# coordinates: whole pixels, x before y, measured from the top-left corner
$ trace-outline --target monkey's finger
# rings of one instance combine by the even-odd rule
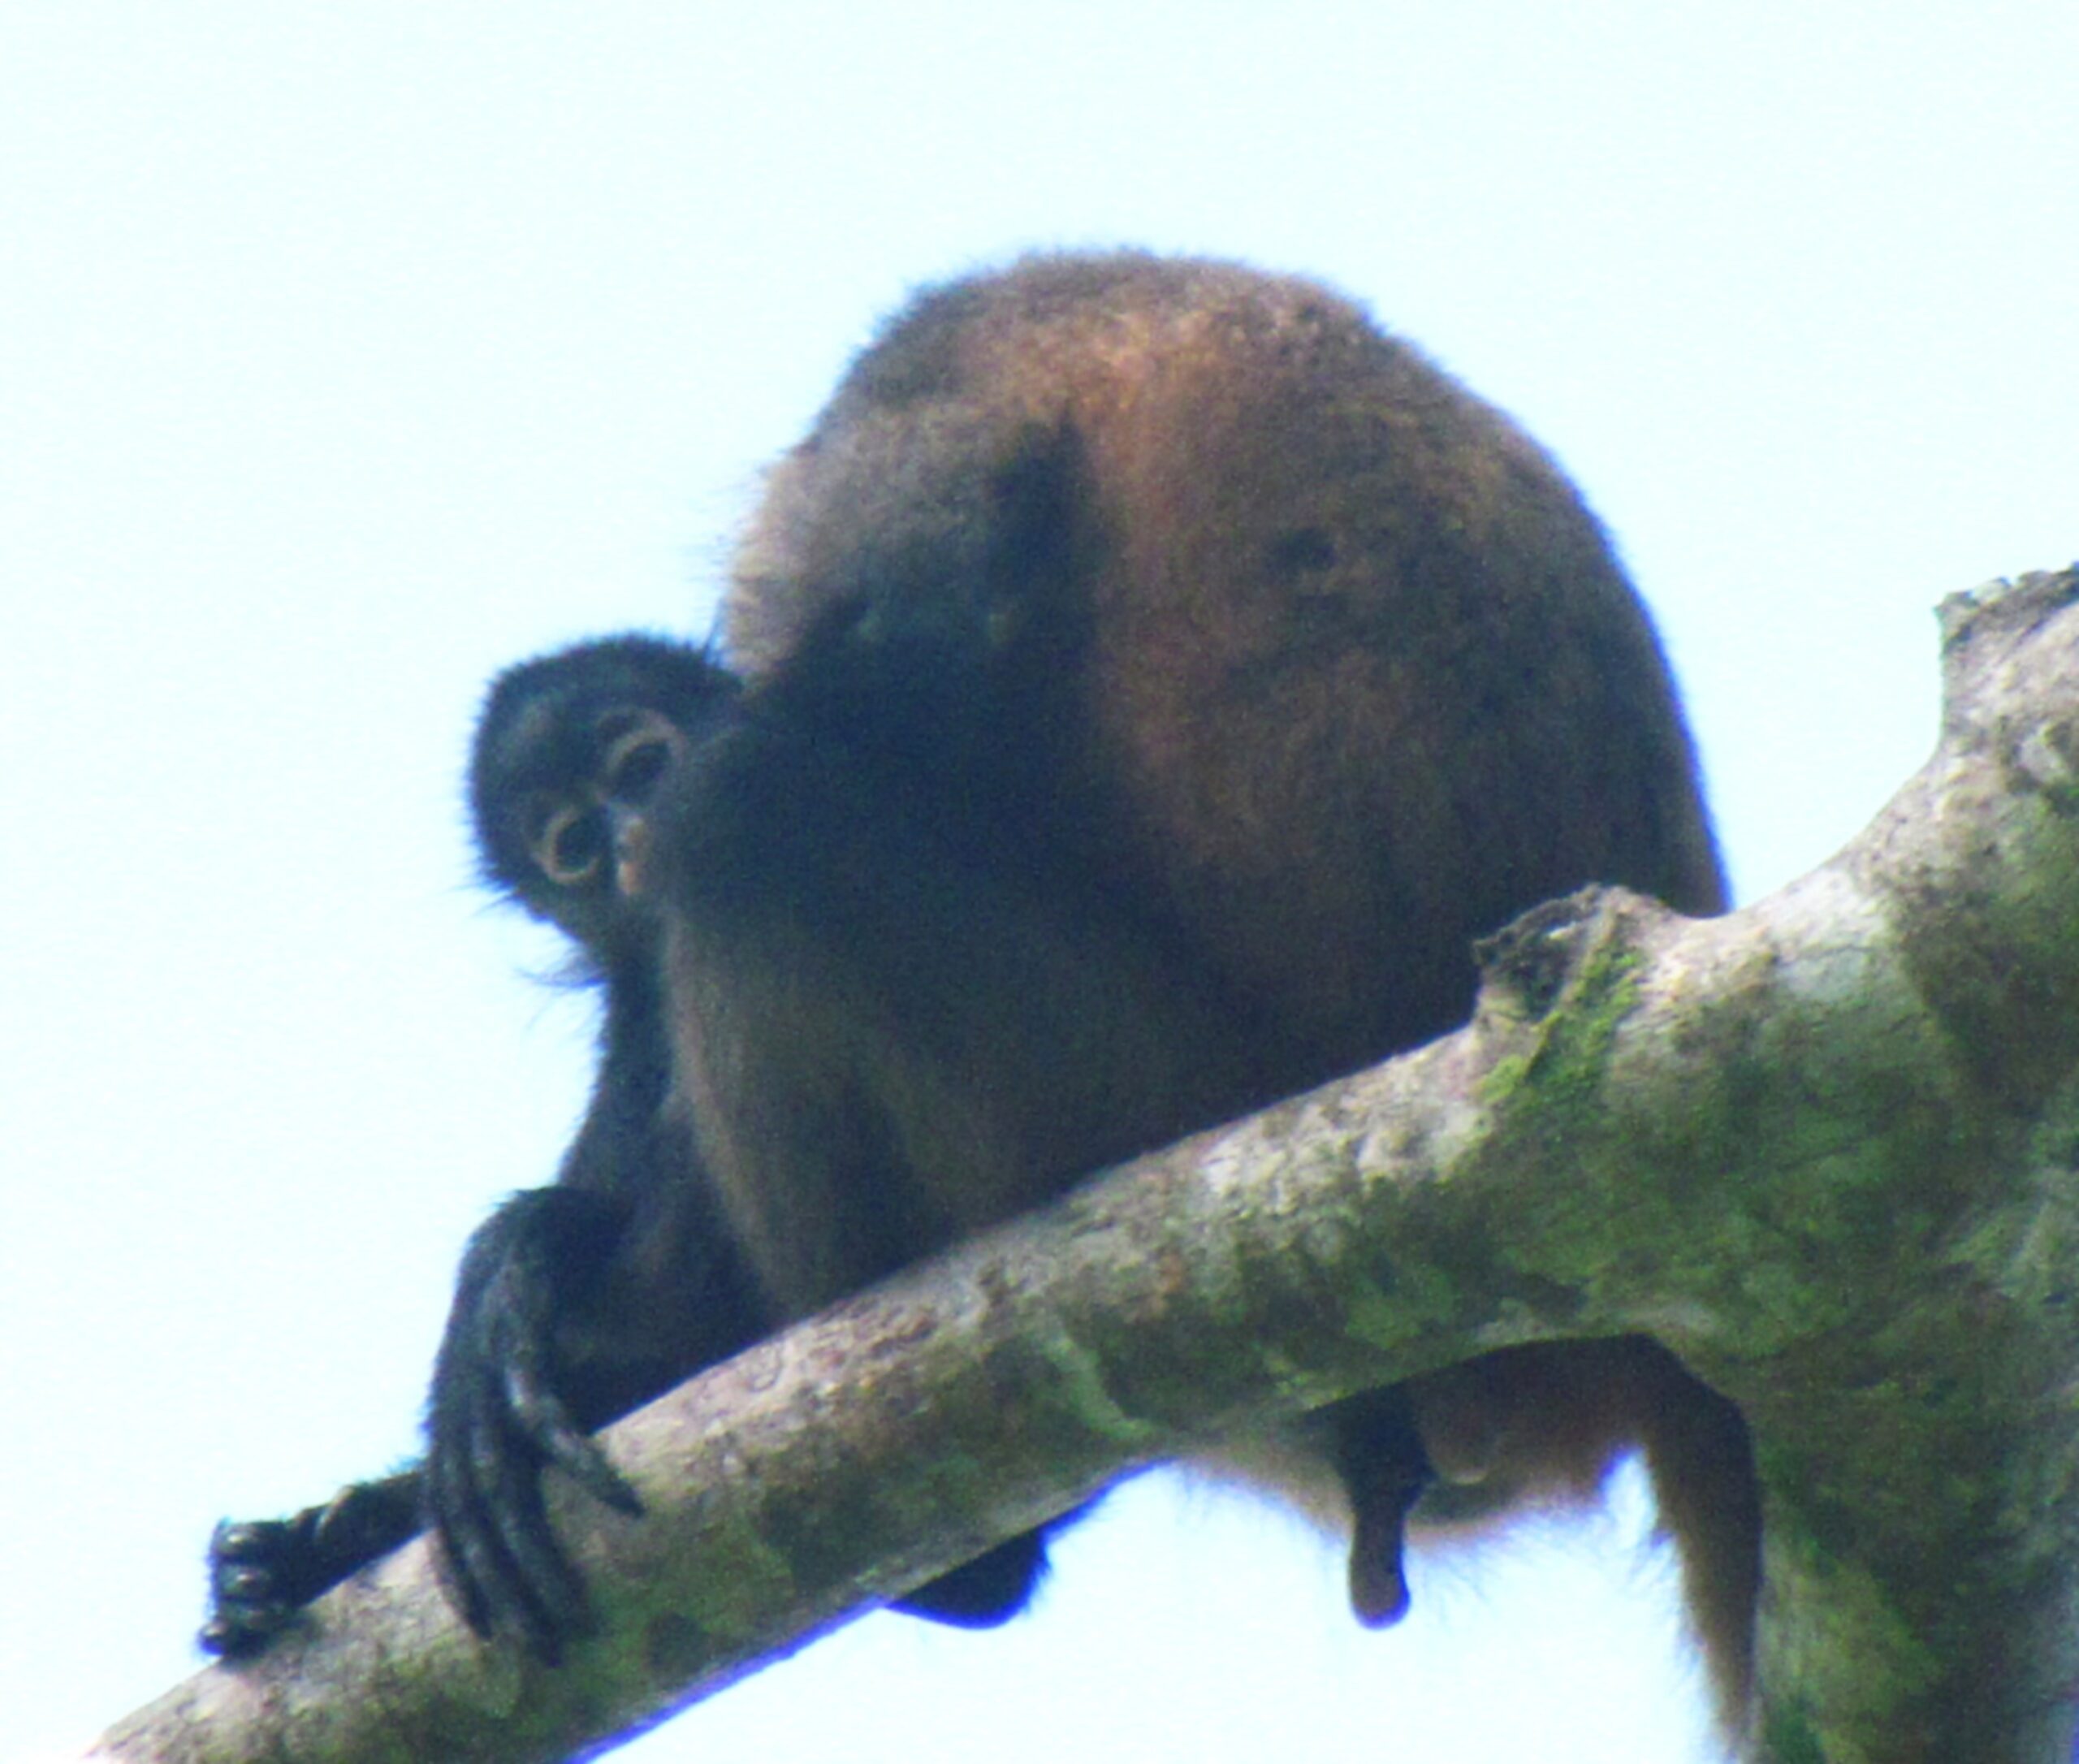
[[[474,1633],[488,1636],[493,1629],[490,1605],[481,1578],[473,1566],[480,1548],[465,1537],[473,1524],[472,1492],[467,1488],[466,1457],[443,1427],[433,1438],[425,1466],[426,1498],[437,1569],[450,1602]]]
[[[537,1655],[551,1664],[560,1658],[563,1639],[590,1627],[581,1582],[558,1544],[546,1514],[540,1481],[540,1459],[530,1441],[511,1429],[509,1413],[499,1401],[486,1400],[469,1445],[467,1472],[468,1501],[455,1536],[494,1628],[516,1629]]]
[[[197,1633],[197,1644],[206,1654],[234,1658],[257,1651],[290,1622],[297,1607],[283,1596],[277,1580],[261,1563],[213,1560],[210,1580],[212,1614]]]
[[[509,1321],[500,1331],[499,1360],[503,1368],[504,1398],[512,1422],[539,1451],[603,1504],[633,1517],[643,1511],[640,1498],[589,1434],[578,1426],[550,1377],[550,1355],[547,1345],[552,1337],[545,1311],[517,1305],[504,1313]],[[520,1317],[529,1319],[525,1325],[510,1320]]]
[[[528,1592],[503,1542],[500,1519],[492,1510],[490,1490],[499,1486],[495,1461],[499,1454],[504,1412],[481,1384],[471,1383],[465,1394],[452,1394],[435,1411],[439,1418],[426,1461],[427,1500],[442,1578],[452,1603],[473,1632],[487,1637],[516,1629],[541,1652],[526,1606]]]
[[[508,1627],[517,1629],[531,1650],[547,1664],[559,1662],[565,1638],[585,1632],[590,1626],[583,1586],[549,1526],[537,1472],[532,1467],[521,1467],[509,1453],[502,1460],[507,1485],[486,1502],[479,1541],[478,1570],[488,1577],[495,1614]]]
[[[257,1652],[292,1621],[301,1606],[326,1583],[309,1566],[311,1513],[308,1511],[288,1520],[220,1522],[212,1533],[207,1553],[211,1615],[197,1635],[198,1645],[213,1655],[233,1658]]]
[[[232,1521],[227,1520],[219,1522],[213,1532],[207,1551],[212,1565],[265,1561],[278,1553],[289,1527],[285,1521]]]
[[[639,1516],[644,1509],[639,1497],[592,1438],[578,1429],[564,1402],[525,1366],[516,1364],[507,1368],[506,1398],[514,1423],[549,1462],[555,1464],[600,1502],[630,1516]]]

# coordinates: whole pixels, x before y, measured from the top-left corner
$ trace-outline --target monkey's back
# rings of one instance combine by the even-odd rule
[[[1225,265],[1131,255],[1045,257],[923,294],[859,357],[806,442],[780,465],[745,541],[725,628],[737,662],[753,678],[788,657],[836,602],[920,573],[931,595],[988,547],[988,483],[1037,436],[1065,436],[1075,468],[1052,616],[1074,636],[1048,692],[1052,723],[1077,732],[1066,788],[1127,893],[1146,897],[1290,1042],[1280,1083],[1315,1082],[1450,1028],[1471,1005],[1470,940],[1532,905],[1593,880],[1626,884],[1695,913],[1722,906],[1722,883],[1695,780],[1693,759],[1651,626],[1595,521],[1550,459],[1510,422],[1320,286]],[[1009,609],[1002,642],[1017,642],[1020,609]]]

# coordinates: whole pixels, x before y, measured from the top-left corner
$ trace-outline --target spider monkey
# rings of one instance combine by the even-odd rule
[[[638,683],[590,724],[607,748],[578,763],[546,741],[552,788],[513,868],[486,839],[492,873],[591,951],[607,982],[606,1043],[593,1108],[556,1187],[516,1198],[472,1242],[434,1381],[426,1500],[468,1615],[553,1643],[576,1597],[539,1510],[545,1463],[627,1504],[582,1429],[734,1346],[1121,1159],[1419,1044],[1463,1020],[1476,988],[1471,942],[1532,905],[1591,881],[1625,884],[1699,914],[1725,903],[1690,746],[1653,633],[1598,525],[1550,459],[1505,418],[1320,287],[1215,263],[1121,255],[1044,257],[923,293],[858,358],[807,438],[776,466],[741,547],[724,621],[733,678],[689,651],[682,694]],[[1522,1347],[1330,1407],[1273,1444],[1280,1473],[1351,1526],[1352,1604],[1368,1622],[1401,1614],[1403,1526],[1436,1481],[1479,1488],[1478,1504],[1593,1491],[1619,1450],[1642,1444],[1727,1710],[1745,1685],[1760,1552],[1752,1459],[1739,1413],[1647,1340]],[[479,827],[526,796],[518,761],[494,759],[498,692],[478,741]],[[1044,1556],[1034,1538],[987,1572],[970,1620],[1018,1608]],[[580,729],[523,668],[512,728]],[[607,685],[609,645],[566,656],[586,692]],[[218,1587],[244,1572],[237,1534],[218,1553]],[[568,1232],[532,1222],[568,1206],[592,1221]]]
[[[432,1382],[430,1447],[423,1468],[348,1489],[288,1520],[219,1525],[210,1547],[213,1614],[200,1639],[208,1651],[234,1656],[257,1651],[316,1594],[415,1533],[430,1515],[443,1537],[447,1580],[465,1616],[482,1628],[501,1593],[530,1620],[538,1645],[554,1652],[558,1624],[537,1612],[552,1602],[567,1628],[575,1623],[577,1589],[560,1554],[545,1545],[538,1468],[554,1461],[607,1504],[632,1511],[633,1494],[586,1435],[699,1366],[726,1357],[768,1331],[770,1324],[713,1208],[691,1139],[670,1116],[671,1064],[655,926],[615,885],[613,843],[684,744],[726,712],[737,683],[694,652],[610,642],[593,646],[582,666],[556,661],[515,670],[495,685],[483,716],[470,793],[480,860],[487,880],[568,934],[605,994],[599,1061],[589,1109],[553,1186],[515,1195],[472,1237]],[[524,1513],[510,1547],[478,1520],[486,1501]],[[632,1285],[644,1286],[642,1328],[616,1326]]]
[[[662,923],[635,854],[650,835],[650,801],[733,707],[739,684],[701,651],[651,638],[602,639],[508,670],[492,686],[480,721],[469,793],[482,865],[490,883],[568,935],[606,999],[599,1066],[588,1113],[554,1186],[514,1195],[472,1237],[433,1381],[430,1450],[422,1468],[348,1488],[286,1520],[222,1524],[211,1541],[213,1614],[200,1637],[207,1651],[235,1657],[257,1651],[317,1595],[432,1523],[439,1538],[443,1577],[460,1611],[480,1632],[505,1624],[551,1660],[586,1619],[581,1592],[547,1526],[538,1471],[554,1462],[603,1502],[632,1513],[638,1502],[589,1433],[768,1333],[780,1319],[759,1290],[722,1217],[672,1084],[672,1055],[661,980]],[[1007,1543],[897,1602],[900,1608],[960,1626],[1003,1621],[1024,1604],[1044,1562],[1036,1533]]]

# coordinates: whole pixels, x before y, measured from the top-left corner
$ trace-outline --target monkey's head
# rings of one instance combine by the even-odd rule
[[[650,933],[647,876],[650,804],[738,694],[738,682],[702,649],[639,634],[591,642],[511,668],[494,681],[479,720],[470,768],[470,802],[481,862],[486,880],[570,936],[603,967],[645,945]]]

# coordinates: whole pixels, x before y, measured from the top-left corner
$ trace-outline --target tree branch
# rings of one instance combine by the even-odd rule
[[[252,1664],[210,1667],[103,1737],[97,1760],[552,1759],[652,1721],[1146,1464],[1355,1391],[1520,1341],[1644,1330],[1666,1342],[1748,1414],[1764,1483],[1766,1534],[1755,1752],[1774,1760],[2043,1761],[2069,1755],[2079,1673],[2079,573],[1956,598],[1943,608],[1946,716],[1938,752],[1864,834],[1825,867],[1727,919],[1688,923],[1639,897],[1597,890],[1536,911],[1491,943],[1474,1021],[1432,1046],[1139,1163],[714,1369],[611,1430],[612,1449],[650,1509],[638,1522],[562,1501],[555,1517],[597,1593],[603,1631],[556,1671],[472,1639],[445,1609],[417,1544],[318,1605],[306,1628]]]

